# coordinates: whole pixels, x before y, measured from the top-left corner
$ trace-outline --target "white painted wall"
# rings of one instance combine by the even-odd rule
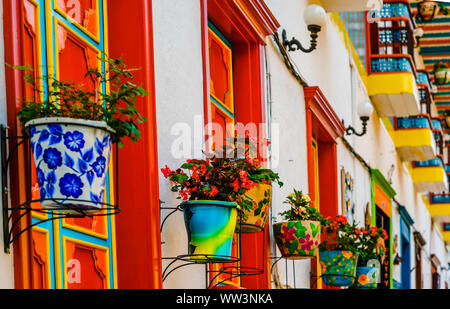
[[[3,232],[0,235],[1,242],[0,257],[0,289],[9,289],[14,288],[14,273],[13,258],[13,254],[5,254],[3,250]],[[0,65],[0,124],[5,126],[7,122],[6,111],[6,96],[5,79],[4,54],[4,50],[3,22],[0,23],[0,63],[3,65]],[[0,3],[0,16],[2,16],[3,8],[3,3]],[[2,226],[4,217],[0,216],[0,226]],[[3,202],[2,199],[2,195],[0,195],[0,206]],[[1,165],[0,168],[1,171]]]
[[[203,121],[203,85],[200,10],[200,2],[196,0],[173,0],[169,1],[153,1],[157,114],[159,166],[178,167],[183,159],[173,157],[172,146],[181,140],[178,132],[172,130],[182,123],[192,130],[192,136],[187,139],[191,144],[184,144],[192,152],[188,157],[199,157],[204,146],[201,128]],[[271,222],[281,219],[276,214],[288,208],[283,202],[293,188],[306,191],[308,187],[304,93],[302,87],[287,70],[271,40],[267,38],[265,52],[267,63],[267,74],[270,78],[270,96],[267,100],[271,113],[268,122],[278,129],[273,131],[272,145],[279,145],[277,162],[272,162],[274,170],[279,173],[285,185],[282,189],[274,185]],[[337,28],[329,19],[319,35],[318,49],[308,55],[299,51],[289,53],[299,72],[310,86],[319,86],[338,115],[346,125],[352,124],[359,132],[361,125],[355,109],[358,104],[370,99]],[[431,286],[429,258],[431,253],[439,254],[445,259],[445,253],[443,241],[434,235],[432,240],[431,220],[421,195],[414,191],[414,187],[406,164],[400,161],[389,133],[375,112],[368,124],[368,133],[363,137],[350,136],[346,138],[352,146],[372,168],[378,168],[388,179],[397,193],[396,200],[406,208],[415,221],[413,229],[421,232],[428,243],[425,248],[422,268],[425,288]],[[351,175],[355,183],[354,195],[355,209],[354,220],[363,224],[365,207],[370,200],[370,176],[368,171],[349,151],[339,139],[337,146],[338,172],[343,168]],[[264,0],[281,25],[279,33],[285,28],[289,38],[295,36],[308,48],[310,37],[303,20],[303,12],[308,4],[321,2],[302,0]],[[172,257],[187,253],[187,240],[181,212],[171,216],[167,221],[162,232],[162,257]],[[164,282],[164,288],[205,288],[205,270],[203,266],[194,265],[181,268],[172,273]],[[276,270],[282,284],[294,285],[293,265],[295,265],[295,287],[300,288],[309,288],[309,261],[284,262],[279,261]],[[160,174],[160,197],[166,207],[175,207],[178,203],[170,189],[168,181]],[[398,213],[393,211],[393,235],[400,236]],[[272,240],[272,255],[279,255]],[[394,268],[394,278],[400,278],[400,272]],[[163,267],[167,266],[170,260],[163,260]],[[170,211],[163,210],[162,219]]]
[[[167,164],[172,169],[179,167],[184,158],[174,158],[171,147],[179,141],[187,141],[186,148],[192,153],[191,157],[203,149],[203,134],[201,130],[203,123],[203,85],[200,10],[200,0],[173,0],[169,1],[153,1],[154,32],[155,72],[159,167],[163,167]],[[162,257],[174,257],[188,253],[186,234],[182,212],[177,212],[168,219],[162,232]],[[181,268],[173,272],[164,282],[164,288],[205,288],[205,278],[204,267],[196,265]],[[179,203],[174,193],[170,192],[169,182],[160,172],[160,199],[165,202],[162,207],[176,207]],[[175,128],[190,128],[194,130],[198,121],[201,129],[184,139]],[[171,211],[165,210],[161,212],[162,219]],[[172,260],[163,260],[164,269]],[[177,262],[175,266],[181,264]]]

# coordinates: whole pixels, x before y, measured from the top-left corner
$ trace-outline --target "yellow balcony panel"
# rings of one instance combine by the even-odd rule
[[[445,242],[450,242],[450,231],[443,231],[442,233],[443,239]]]
[[[418,192],[441,192],[446,191],[448,186],[446,173],[443,167],[439,166],[432,166],[430,167],[413,167],[412,172],[412,176],[413,182],[415,187]]]
[[[418,128],[416,129],[398,129],[393,132],[393,138],[397,151],[402,159],[402,160],[407,161],[425,161],[430,160],[436,157],[436,145],[433,134],[431,129],[425,128]]]
[[[414,75],[409,72],[393,72],[389,73],[380,73],[370,74],[368,77],[368,91],[372,101],[380,117],[405,117],[418,114],[420,113],[420,104],[419,93]]]
[[[327,12],[343,12],[358,11],[379,10],[383,7],[383,0],[321,0],[322,3]]]
[[[450,203],[438,203],[434,204],[431,204],[431,206],[429,208],[430,215],[433,217],[450,217]]]

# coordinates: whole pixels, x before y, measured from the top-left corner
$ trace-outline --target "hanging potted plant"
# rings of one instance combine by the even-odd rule
[[[294,189],[294,192],[290,194],[285,202],[291,206],[290,209],[279,214],[285,221],[273,224],[274,235],[277,245],[281,253],[284,258],[298,259],[311,258],[315,256],[318,250],[318,246],[320,242],[320,222],[323,218],[319,211],[310,206],[311,202],[310,196]]]
[[[148,94],[145,90],[131,82],[133,75],[121,59],[101,59],[102,64],[107,68],[103,73],[96,69],[89,69],[86,74],[96,82],[96,89],[88,90],[84,86],[67,81],[60,81],[48,76],[36,78],[30,68],[17,66],[12,68],[24,71],[26,84],[35,96],[25,99],[17,116],[30,140],[40,193],[40,203],[42,208],[57,210],[61,212],[96,212],[102,208],[112,143],[117,143],[122,148],[124,138],[129,138],[135,143],[140,137],[138,124],[147,120],[139,114],[135,104],[137,98]],[[113,90],[110,94],[104,91],[107,82]],[[47,86],[42,91],[41,84]]]
[[[272,199],[272,182],[276,182],[280,187],[284,185],[280,180],[279,175],[270,169],[263,167],[257,156],[257,151],[263,147],[268,146],[268,141],[261,141],[256,138],[252,138],[247,135],[244,137],[237,137],[226,139],[227,143],[222,150],[215,152],[215,156],[230,158],[235,164],[241,168],[241,176],[243,181],[248,180],[256,184],[251,189],[238,196],[237,201],[240,207],[238,225],[241,232],[248,233],[259,232],[263,230],[269,213]]]
[[[322,271],[322,277],[325,284],[331,286],[335,286],[348,287],[352,285],[355,279],[358,256],[356,241],[357,237],[356,230],[357,228],[355,224],[348,224],[346,216],[337,216],[334,220],[326,219],[322,220],[322,228],[324,235],[323,240],[319,246],[320,256],[319,258]]]
[[[372,289],[376,288],[379,280],[380,270],[380,266],[383,261],[385,254],[385,240],[389,237],[384,229],[376,227],[371,227],[367,230],[364,228],[356,229],[357,241],[358,262],[356,272],[356,279],[354,284],[355,288],[364,289]]]
[[[432,21],[436,16],[439,9],[438,3],[436,1],[426,0],[422,0],[417,4],[418,16],[421,20],[425,22]]]
[[[450,64],[446,61],[447,62],[441,61],[434,63],[434,77],[435,83],[439,85],[443,85],[449,83],[450,81]]]
[[[215,157],[207,160],[188,160],[176,170],[171,170],[167,166],[161,170],[165,177],[171,181],[171,190],[179,194],[178,198],[183,200],[180,206],[183,211],[188,238],[188,254],[191,259],[204,262],[223,262],[233,260],[231,255],[233,236],[236,228],[238,207],[237,200],[239,196],[244,194],[257,184],[242,175],[242,165],[229,159]]]

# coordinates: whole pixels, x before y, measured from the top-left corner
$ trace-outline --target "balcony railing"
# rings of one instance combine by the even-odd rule
[[[432,125],[431,120],[429,116],[424,114],[423,114],[415,116],[396,118],[395,127],[395,129],[421,129],[426,128],[431,129]]]
[[[435,159],[437,154],[437,144],[433,134],[431,118],[426,114],[420,114],[415,116],[394,118],[393,124],[394,128],[393,139],[398,152],[403,160],[408,161],[426,161]]]
[[[380,117],[405,117],[421,113],[419,88],[416,81],[424,77],[419,76],[415,66],[414,53],[414,46],[416,42],[414,34],[415,22],[408,1],[392,1],[388,0],[384,2],[382,10],[378,11],[372,21],[367,21],[366,26],[369,30],[368,56],[367,65],[369,76],[369,93]]]
[[[450,193],[430,193],[430,203],[435,204],[450,204]]]
[[[424,161],[414,161],[412,165],[413,165],[413,168],[428,167],[442,167],[445,171],[445,166],[442,157],[440,155],[435,158],[430,160]]]

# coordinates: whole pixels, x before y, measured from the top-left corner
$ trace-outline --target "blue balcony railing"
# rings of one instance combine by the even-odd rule
[[[415,116],[411,117],[406,117],[396,118],[396,128],[399,129],[410,129],[423,128],[427,128],[431,129],[431,126],[429,118],[425,116]]]
[[[441,121],[438,119],[432,119],[432,129],[435,130],[441,130],[441,131],[443,130]]]
[[[440,203],[450,203],[450,193],[445,193],[447,194],[431,194],[430,202],[435,204]]]
[[[437,157],[437,158],[431,160],[423,161],[414,161],[413,164],[414,167],[443,167],[444,169],[444,164],[442,159],[441,157]]]
[[[391,1],[389,2],[384,2],[383,6],[381,10],[375,11],[375,15],[374,17],[379,19],[396,17],[399,18],[408,18],[413,29],[413,23],[414,25],[412,13],[409,5],[406,1]]]
[[[427,85],[431,90],[432,85],[430,79],[429,80],[429,75],[424,71],[417,70],[417,78],[416,83],[418,84]]]
[[[409,72],[414,74],[414,70],[408,57],[381,57],[373,55],[371,61],[371,72],[374,73],[398,72]]]
[[[448,173],[450,173],[450,165],[445,165],[444,169],[445,167],[445,172]]]

